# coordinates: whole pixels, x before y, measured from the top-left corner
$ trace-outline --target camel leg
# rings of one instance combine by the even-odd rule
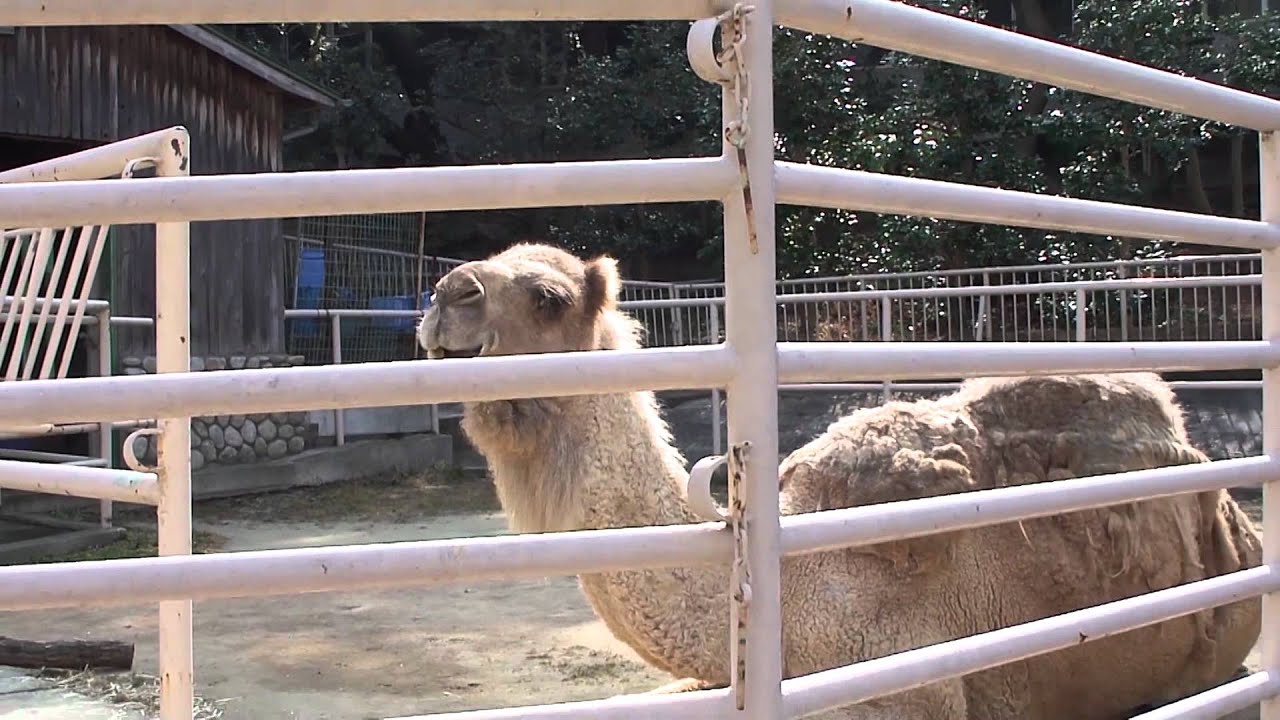
[[[685,678],[665,684],[647,692],[641,693],[646,695],[659,694],[666,694],[699,691],[704,690],[716,689],[716,685],[694,678]]]

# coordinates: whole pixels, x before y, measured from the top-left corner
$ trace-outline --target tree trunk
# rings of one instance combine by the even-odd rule
[[[117,641],[69,641],[39,642],[0,637],[0,665],[25,668],[52,668],[74,670],[89,668],[113,670],[131,670],[133,661],[134,644]]]

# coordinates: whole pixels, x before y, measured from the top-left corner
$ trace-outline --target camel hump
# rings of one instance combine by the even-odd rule
[[[1152,440],[1188,444],[1183,411],[1171,387],[1155,373],[1124,373],[1105,375],[1084,375],[980,379],[967,381],[959,391],[947,399],[947,403],[965,408],[983,434],[1034,429],[1047,435],[1070,433],[1117,442]]]
[[[860,410],[832,424],[826,432],[786,457],[780,468],[781,484],[795,513],[858,506],[968,491],[974,487],[973,462],[979,451],[977,431],[963,414],[930,402],[907,403],[895,402],[878,407]]]

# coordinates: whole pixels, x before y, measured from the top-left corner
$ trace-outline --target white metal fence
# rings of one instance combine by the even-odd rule
[[[0,568],[0,610],[160,602],[162,719],[190,718],[192,706],[191,600],[409,586],[626,569],[734,563],[731,689],[470,713],[470,718],[798,717],[989,668],[1248,597],[1263,596],[1262,672],[1152,713],[1147,717],[1209,717],[1262,700],[1262,720],[1280,720],[1280,513],[1275,486],[1280,442],[1280,243],[1280,102],[884,0],[759,0],[744,23],[737,63],[719,66],[707,45],[720,7],[704,0],[490,0],[331,0],[321,3],[138,0],[114,4],[68,0],[11,0],[0,6],[0,22],[13,25],[245,22],[692,19],[691,59],[702,76],[724,82],[726,144],[722,156],[706,158],[186,177],[185,132],[175,128],[153,153],[164,177],[129,183],[90,181],[0,185],[0,215],[17,227],[55,227],[99,223],[157,223],[157,375],[136,377],[38,380],[0,385],[0,426],[159,417],[158,517],[163,557]],[[187,222],[230,218],[722,200],[725,226],[725,342],[692,347],[189,374]],[[374,406],[573,395],[681,388],[728,388],[728,443],[751,453],[736,465],[743,482],[729,530],[721,523],[190,556],[189,416]],[[778,202],[1261,249],[1261,340],[1007,344],[994,354],[987,343],[776,343],[775,278],[774,208]],[[775,23],[1261,130],[1263,221],[1221,218],[774,161],[772,28]],[[1263,368],[1265,456],[778,517],[777,384],[867,381],[904,375],[922,379],[1102,371]],[[1216,578],[814,674],[783,679],[779,557],[987,525],[1185,492],[1246,484],[1264,484],[1264,565]],[[0,485],[16,473],[0,468]]]

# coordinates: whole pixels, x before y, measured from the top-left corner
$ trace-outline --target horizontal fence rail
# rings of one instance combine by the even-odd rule
[[[1031,622],[869,660],[856,664],[783,681],[782,690],[787,717],[805,717],[830,709],[882,697],[943,680],[961,676],[1087,642],[1264,594],[1280,591],[1280,569],[1264,565]]]
[[[555,575],[710,564],[731,558],[730,535],[722,523],[557,532],[525,535],[257,551],[191,556],[76,562],[0,568],[0,610],[68,607],[83,603],[119,605],[185,598],[212,599],[536,578]],[[1280,472],[1280,460],[1264,456],[1044,482],[786,516],[781,519],[782,553],[791,555],[828,551],[980,527],[1210,489],[1256,486]],[[78,576],[91,588],[73,587]],[[253,577],[252,585],[236,577]]]
[[[593,0],[557,0],[532,3],[525,0],[488,0],[478,3],[467,0],[383,0],[373,3],[356,0],[187,0],[179,4],[168,0],[123,0],[87,11],[81,0],[4,0],[4,22],[13,25],[53,26],[58,25],[125,25],[178,23],[191,24],[228,24],[306,22],[428,22],[631,20],[692,20],[716,15],[720,10],[716,4],[707,0],[613,0],[603,4]]]
[[[778,3],[778,22],[785,26],[1037,82],[1260,131],[1280,130],[1280,101],[1120,59],[889,0],[788,0]]]
[[[155,474],[103,468],[85,467],[77,463],[58,464],[0,460],[0,487],[35,492],[154,505],[158,503],[159,492]],[[98,457],[97,462],[106,462]]]
[[[779,203],[865,211],[899,215],[922,216],[972,222],[1217,245],[1242,248],[1265,249],[1280,246],[1280,227],[1261,222],[1054,196],[841,169],[779,162],[777,171]]]
[[[368,212],[429,212],[704,201],[719,201],[732,186],[738,174],[734,166],[718,158],[546,163],[212,175],[142,179],[142,194],[131,184],[93,180],[52,184],[0,184],[0,213],[13,225],[115,224],[273,218]]]
[[[25,610],[92,605],[134,605],[187,598],[200,600],[441,585],[452,583],[545,578],[549,576],[730,562],[732,555],[731,536],[719,522],[696,525],[679,525],[474,538],[351,545],[0,567],[0,610]]]
[[[25,382],[5,389],[7,403],[0,405],[0,428],[44,422],[77,422],[89,417],[112,421],[167,416],[179,411],[213,415],[461,402],[654,390],[706,389],[725,386],[736,354],[724,345],[675,348],[557,353],[552,354],[330,366],[203,372],[189,376],[170,374]],[[1000,375],[1249,369],[1268,368],[1280,364],[1280,343],[1259,341],[1187,343],[1116,343],[1054,347],[1047,344],[1010,344],[994,354],[985,343],[879,343],[867,346],[827,343],[778,343],[779,378],[786,384],[879,380],[885,378],[948,379]]]
[[[284,412],[326,408],[387,407],[406,405],[593,394],[654,389],[708,388],[725,384],[734,364],[734,353],[723,346],[586,352],[412,362],[372,363],[357,365],[212,371],[193,374],[169,374],[27,382],[5,388],[6,402],[0,406],[0,428],[30,423],[39,418],[46,422],[75,422],[82,419],[127,420],[142,417],[168,417],[180,412],[206,415]]]

